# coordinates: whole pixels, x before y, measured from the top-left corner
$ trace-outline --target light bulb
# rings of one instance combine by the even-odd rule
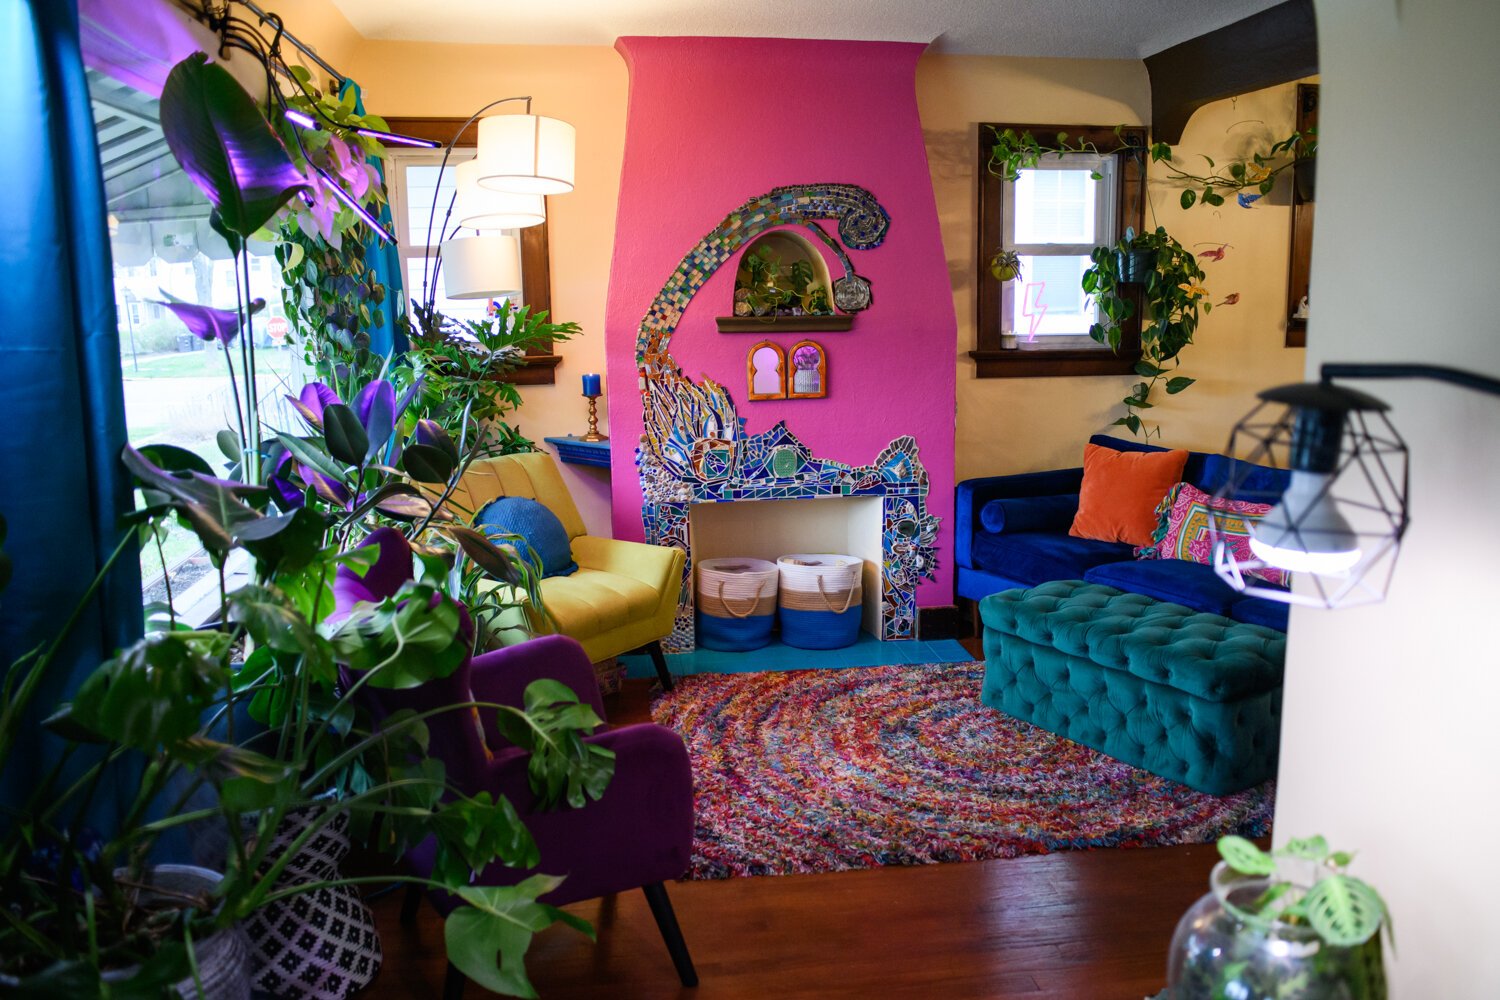
[[[1266,564],[1291,571],[1330,575],[1346,574],[1362,557],[1358,536],[1340,511],[1327,486],[1333,473],[1293,470],[1290,484],[1279,503],[1260,521],[1251,525],[1249,545],[1253,553]]]

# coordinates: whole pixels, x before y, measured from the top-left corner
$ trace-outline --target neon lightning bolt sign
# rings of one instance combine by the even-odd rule
[[[1026,283],[1023,295],[1022,315],[1030,318],[1030,331],[1027,339],[1028,343],[1034,342],[1040,325],[1047,312],[1047,306],[1040,301],[1045,287],[1045,282]]]

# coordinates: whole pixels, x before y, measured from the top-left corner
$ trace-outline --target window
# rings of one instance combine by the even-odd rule
[[[443,150],[388,150],[387,183],[407,283],[405,290],[410,302],[422,293],[424,263],[429,282],[432,278],[431,256],[441,239],[438,231],[453,192],[453,165],[473,156],[478,129],[471,125],[455,146],[441,180],[437,216],[428,224]],[[519,237],[522,271],[522,293],[520,302],[535,311],[551,310],[548,223],[514,231]],[[392,131],[447,144],[465,120],[453,118],[395,118],[386,119]],[[554,368],[562,360],[548,349],[528,352],[525,366],[506,376],[518,385],[554,384]],[[437,305],[445,314],[461,318],[482,318],[489,304],[479,300],[447,300],[439,281]]]
[[[980,220],[977,268],[977,349],[972,352],[979,378],[1130,373],[1139,356],[1139,324],[1128,324],[1119,354],[1089,338],[1088,329],[1098,318],[1094,301],[1081,290],[1081,279],[1095,247],[1114,243],[1127,225],[1141,230],[1145,175],[1144,165],[1130,154],[1114,152],[1122,143],[1111,127],[980,124],[978,158]],[[1100,152],[1044,156],[1034,168],[1022,170],[1016,182],[1006,182],[988,169],[993,131],[1008,128],[1048,137],[1060,132],[1094,145]],[[991,273],[988,261],[1000,249],[1018,254],[1022,277],[1003,283]],[[1144,129],[1125,129],[1122,136],[1129,146],[1144,146]]]
[[[462,320],[479,320],[485,317],[489,304],[481,299],[451,299],[446,296],[441,278],[436,277],[435,262],[438,245],[444,237],[445,216],[455,191],[455,165],[474,157],[472,149],[455,149],[449,157],[446,171],[442,167],[442,150],[387,150],[387,179],[408,301],[414,303],[420,299],[425,285],[435,282],[436,306],[443,315]],[[446,235],[453,236],[454,221],[449,218]],[[505,235],[518,236],[519,230],[504,230]],[[512,300],[515,305],[524,305],[524,295],[520,301]]]
[[[156,100],[91,68],[87,73],[107,202],[127,433],[131,445],[172,444],[195,452],[217,470],[227,464],[215,438],[220,430],[234,426],[234,404],[221,344],[197,340],[173,314],[159,304],[169,293],[190,302],[228,309],[236,305],[235,263],[227,244],[209,225],[211,207],[201,191],[176,163],[161,132]],[[297,347],[287,347],[281,276],[270,244],[249,242],[249,295],[266,299],[266,308],[255,316],[256,369],[262,416],[270,427],[295,424],[281,400],[286,393],[296,394],[306,378]],[[218,582],[213,565],[193,534],[169,518],[160,548],[148,544],[140,555],[145,603],[164,601],[169,592],[177,609],[192,620],[206,601],[205,614],[217,606]],[[239,369],[237,341],[231,358]]]

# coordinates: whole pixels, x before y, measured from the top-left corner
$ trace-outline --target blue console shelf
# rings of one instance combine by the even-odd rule
[[[610,450],[608,440],[600,441],[585,441],[578,437],[570,435],[558,437],[545,437],[544,441],[553,446],[559,459],[565,463],[610,468]]]

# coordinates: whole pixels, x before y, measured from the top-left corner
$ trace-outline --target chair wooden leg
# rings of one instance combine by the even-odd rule
[[[423,888],[415,883],[408,883],[400,915],[400,920],[403,925],[410,925],[416,920],[424,894]]]
[[[684,987],[697,987],[699,980],[664,884],[657,882],[642,887],[677,972]]]
[[[649,644],[646,648],[652,660],[664,690],[669,691],[673,690],[673,682],[672,677],[667,668],[664,651],[659,640]]]
[[[450,962],[447,967],[443,993],[443,1000],[462,1000],[467,982],[467,977]]]

